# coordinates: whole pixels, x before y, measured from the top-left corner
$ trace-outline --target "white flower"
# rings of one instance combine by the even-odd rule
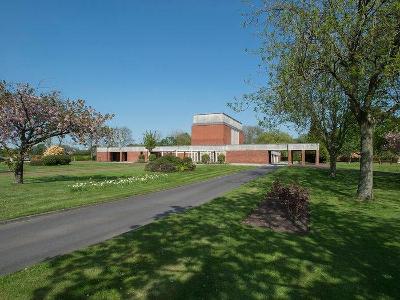
[[[68,186],[69,187],[74,191],[78,191],[83,190],[89,188],[104,187],[111,186],[115,186],[119,185],[120,186],[127,185],[135,183],[145,183],[149,181],[158,179],[169,176],[166,174],[152,174],[154,175],[144,174],[146,175],[139,176],[135,176],[126,178],[112,179],[108,179],[101,181],[93,181],[90,177],[89,181],[85,182],[78,182]]]

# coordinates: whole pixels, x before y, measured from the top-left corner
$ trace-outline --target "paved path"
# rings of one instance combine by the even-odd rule
[[[188,208],[200,205],[257,177],[272,171],[274,167],[264,167],[242,172],[180,187],[140,196],[135,196],[116,201],[33,217],[0,225],[0,274],[10,273],[52,257],[70,252],[86,246],[100,242],[141,226],[172,213],[182,211]]]

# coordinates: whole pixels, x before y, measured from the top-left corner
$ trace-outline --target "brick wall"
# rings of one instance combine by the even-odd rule
[[[127,161],[130,162],[136,162],[138,160],[139,156],[142,153],[140,152],[127,152]],[[148,158],[148,154],[147,151],[144,151],[143,153],[145,156],[145,157],[146,162]]]
[[[229,126],[222,124],[211,124],[207,125],[192,125],[192,145],[223,145],[231,143],[231,129]]]
[[[97,152],[96,156],[96,160],[100,162],[105,162],[109,161],[108,153],[106,152]]]
[[[245,150],[243,151],[227,151],[226,154],[226,162],[231,163],[251,163],[264,164],[268,164],[269,160],[268,151],[264,150]]]

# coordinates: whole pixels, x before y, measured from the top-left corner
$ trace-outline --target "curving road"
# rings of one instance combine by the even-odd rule
[[[172,189],[139,196],[135,196],[111,202],[21,219],[0,225],[0,274],[10,273],[52,257],[63,254],[100,242],[149,223],[166,215],[200,205],[253,179],[272,171],[275,167],[262,167],[256,169],[216,178],[206,181],[187,185]]]

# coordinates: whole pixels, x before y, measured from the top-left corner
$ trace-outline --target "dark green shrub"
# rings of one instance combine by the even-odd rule
[[[176,172],[177,171],[177,167],[173,164],[168,162],[161,164],[159,168],[160,172],[168,173],[172,172]]]
[[[146,171],[159,172],[167,172],[186,171],[190,171],[194,170],[196,166],[195,165],[189,157],[182,159],[181,158],[170,155],[166,155],[158,158],[155,160],[151,161],[146,165],[145,169]]]
[[[196,166],[193,162],[191,158],[189,157],[185,157],[182,159],[182,163],[180,169],[182,171],[191,171],[195,170]]]
[[[79,154],[77,155],[73,155],[73,160],[76,161],[89,161],[91,160],[91,156],[89,155],[83,155]]]
[[[149,161],[153,161],[157,159],[157,156],[153,153],[149,155]]]
[[[43,156],[42,161],[44,166],[62,165],[66,165],[70,163],[71,161],[71,157],[68,155],[67,155],[63,154],[65,155],[51,155]]]
[[[201,162],[204,164],[208,164],[210,161],[210,156],[207,154],[203,154],[201,157]]]
[[[221,164],[225,163],[225,155],[221,153],[221,154],[218,155],[217,160],[219,164]]]

